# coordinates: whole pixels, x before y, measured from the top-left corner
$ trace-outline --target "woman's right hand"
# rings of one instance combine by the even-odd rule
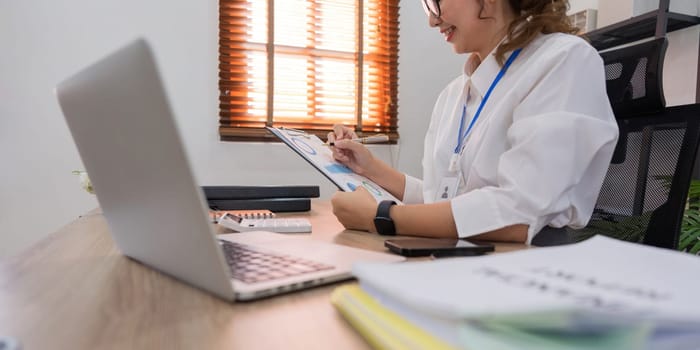
[[[337,124],[333,126],[334,131],[328,133],[328,143],[334,142],[334,146],[329,147],[333,153],[334,159],[352,170],[358,174],[367,176],[368,172],[370,172],[374,162],[374,158],[370,151],[362,144],[357,142],[351,141],[353,138],[357,138],[357,134],[351,129],[343,125]]]

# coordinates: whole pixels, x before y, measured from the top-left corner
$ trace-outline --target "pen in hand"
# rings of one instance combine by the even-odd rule
[[[376,134],[378,135],[367,136],[369,137],[356,138],[350,139],[351,141],[360,143],[365,144],[377,143],[389,141],[389,137],[387,135],[383,134]],[[334,142],[330,142],[323,145],[330,146],[334,146]]]

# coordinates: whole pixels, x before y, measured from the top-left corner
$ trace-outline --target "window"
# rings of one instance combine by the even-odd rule
[[[263,126],[283,126],[305,130],[324,137],[334,124],[339,123],[355,127],[358,134],[387,133],[392,141],[397,140],[398,36],[398,0],[220,0],[219,37],[219,68],[220,108],[219,131],[221,140],[273,140]]]

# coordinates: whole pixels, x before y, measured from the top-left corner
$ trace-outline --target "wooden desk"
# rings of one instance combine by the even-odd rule
[[[365,349],[369,346],[342,318],[329,302],[329,295],[337,284],[246,303],[229,303],[157,272],[120,254],[111,239],[104,219],[99,210],[94,210],[64,227],[31,247],[23,253],[0,264],[0,336],[10,336],[19,340],[25,350],[42,349],[269,349]],[[374,234],[344,230],[332,214],[329,201],[314,201],[309,216],[313,226],[312,238],[384,252],[383,237]],[[523,244],[498,244],[497,251],[521,249]],[[298,239],[308,239],[308,235],[300,235]]]

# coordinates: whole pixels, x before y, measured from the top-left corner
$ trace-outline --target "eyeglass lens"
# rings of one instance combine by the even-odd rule
[[[424,0],[422,1],[423,7],[427,15],[430,15],[436,17],[440,17],[441,13],[439,4],[439,0]]]

